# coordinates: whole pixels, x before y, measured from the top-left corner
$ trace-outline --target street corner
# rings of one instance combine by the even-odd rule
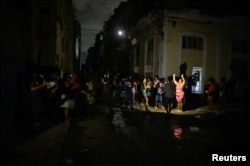
[[[216,113],[212,111],[208,111],[210,110],[205,106],[203,106],[195,109],[183,110],[179,110],[176,108],[175,108],[171,110],[171,114],[178,115],[195,115],[210,114],[214,114]]]

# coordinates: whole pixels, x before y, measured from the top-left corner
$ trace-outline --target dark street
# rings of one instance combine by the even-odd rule
[[[249,6],[245,0],[231,0],[227,1],[209,0],[88,0],[1,0],[1,45],[0,49],[1,73],[0,135],[1,148],[0,162],[1,166],[159,166],[163,165],[178,166],[249,165],[249,130],[250,40],[250,27]]]
[[[9,147],[3,154],[1,158],[3,165],[66,165],[87,165],[91,166],[108,165],[165,165],[169,164],[174,165],[184,165],[188,164],[193,165],[205,165],[211,162],[211,156],[212,152],[237,154],[242,153],[246,155],[248,149],[247,142],[249,140],[247,124],[247,119],[237,103],[228,105],[227,114],[220,116],[216,115],[215,112],[209,112],[206,105],[184,111],[183,113],[179,113],[173,108],[171,115],[167,115],[164,110],[155,110],[150,106],[147,111],[140,111],[138,103],[133,110],[125,109],[121,109],[115,106],[111,109],[107,105],[109,99],[107,96],[105,101],[101,104],[96,104],[94,108],[94,115],[90,117],[80,116],[73,118],[69,125],[64,124],[62,113],[58,112],[53,115],[44,117],[40,127],[33,128],[33,135],[28,134],[32,127],[26,129],[26,134],[24,128],[17,136],[21,136],[18,143]],[[192,103],[190,98],[189,104]],[[186,108],[189,107],[187,102]],[[12,139],[14,140],[18,137]]]

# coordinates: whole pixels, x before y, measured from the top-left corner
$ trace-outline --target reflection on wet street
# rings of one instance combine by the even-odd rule
[[[93,108],[93,116],[89,117],[83,112],[72,119],[69,125],[63,123],[63,117],[55,116],[48,118],[45,117],[40,128],[35,128],[37,132],[29,133],[29,139],[20,140],[23,137],[16,137],[21,143],[17,145],[7,146],[1,158],[1,164],[8,166],[12,165],[39,166],[50,165],[69,166],[67,165],[76,166],[82,165],[87,166],[98,166],[102,165],[119,166],[137,165],[150,166],[173,165],[171,166],[192,165],[210,165],[212,153],[217,153],[238,154],[239,151],[244,155],[249,149],[248,143],[249,137],[248,133],[249,129],[247,124],[249,115],[247,111],[242,111],[239,104],[229,104],[225,115],[216,115],[216,106],[214,112],[209,111],[208,106],[197,106],[198,102],[195,98],[195,104],[188,107],[182,112],[177,112],[174,107],[169,116],[164,109],[155,109],[149,105],[146,110],[144,105],[141,110],[138,104],[133,105],[133,109],[125,108],[115,104],[110,107],[106,101],[101,104],[96,104]],[[23,135],[27,135],[29,131],[26,127],[24,131]],[[11,137],[14,141],[15,137]]]
[[[156,112],[132,110],[117,108],[110,109],[107,107],[99,107],[97,115],[94,119],[88,119],[76,122],[72,127],[72,131],[77,132],[77,141],[70,145],[70,149],[69,154],[75,154],[71,157],[72,165],[77,165],[81,164],[94,166],[103,165],[164,165],[168,164],[177,165],[196,164],[203,165],[207,163],[212,151],[231,151],[247,149],[247,143],[248,137],[246,133],[247,130],[246,121],[243,116],[236,114],[220,117],[210,114],[188,114],[182,115],[174,114],[168,115],[163,112]],[[75,137],[73,133],[71,137]]]

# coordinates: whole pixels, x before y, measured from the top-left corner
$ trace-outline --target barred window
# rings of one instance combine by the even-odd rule
[[[204,42],[203,38],[194,36],[183,36],[182,39],[182,48],[185,49],[192,49],[203,50],[204,48]]]

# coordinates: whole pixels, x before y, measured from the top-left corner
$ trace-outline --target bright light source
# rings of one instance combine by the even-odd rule
[[[123,36],[124,34],[125,33],[121,30],[119,30],[118,33],[119,36]]]

